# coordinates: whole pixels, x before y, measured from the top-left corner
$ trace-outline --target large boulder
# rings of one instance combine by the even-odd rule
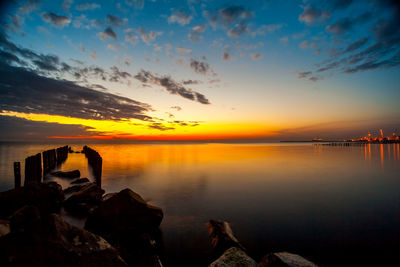
[[[107,234],[111,232],[116,232],[120,233],[129,232],[146,232],[147,229],[157,228],[160,224],[163,217],[163,213],[162,209],[148,204],[141,196],[129,189],[125,189],[110,197],[101,203],[89,216],[85,224],[85,228],[96,233],[103,234]]]
[[[85,185],[78,191],[71,194],[71,196],[64,201],[64,206],[67,211],[75,213],[88,213],[91,209],[100,204],[102,197],[105,191],[93,183],[90,183]]]
[[[228,222],[224,221],[214,220],[209,220],[208,225],[209,231],[209,235],[211,239],[211,244],[213,248],[212,254],[212,258],[217,258],[221,256],[225,251],[232,247],[236,247],[241,249],[244,251],[244,247],[242,246],[234,235],[232,230]]]
[[[60,185],[55,182],[50,182],[48,183],[32,183],[25,186],[13,189],[0,193],[0,219],[6,219],[11,215],[17,210],[26,205],[36,206],[39,210],[41,214],[49,214],[58,211],[64,199],[64,194]]]
[[[227,249],[220,257],[209,265],[209,267],[231,267],[235,266],[246,267],[256,267],[258,266],[256,262],[245,253],[242,249],[236,247],[232,247],[228,249]]]
[[[52,172],[51,175],[62,178],[67,178],[72,179],[79,178],[80,176],[80,171],[78,170],[73,170],[71,171],[60,171]]]
[[[260,267],[317,267],[317,265],[311,262],[304,258],[299,255],[286,252],[279,252],[275,253],[270,253],[264,256],[260,263],[259,262]]]
[[[125,262],[119,255],[116,249],[110,245],[107,241],[100,237],[87,231],[71,225],[65,221],[58,215],[51,214],[42,218],[24,231],[12,232],[0,238],[0,266],[57,266],[61,267],[68,266],[126,266]]]
[[[36,222],[40,220],[40,213],[38,208],[34,206],[32,206],[26,205],[18,210],[12,215],[10,219],[10,223],[11,231],[14,232],[19,231],[23,231],[28,228],[35,224]]]

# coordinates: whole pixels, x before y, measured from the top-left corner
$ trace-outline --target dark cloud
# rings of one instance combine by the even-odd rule
[[[153,123],[148,125],[149,128],[155,129],[163,131],[170,130],[174,130],[175,128],[163,125],[162,123],[155,122]]]
[[[344,52],[344,53],[351,52],[352,52],[360,48],[367,43],[369,39],[368,37],[363,37],[365,38],[361,38],[352,43],[348,45]]]
[[[178,110],[176,111],[180,111],[183,109],[179,106],[173,106],[169,108],[174,109]]]
[[[327,2],[333,7],[331,8],[338,9],[345,9],[351,5],[355,0],[331,0]]]
[[[197,73],[204,75],[211,74],[215,75],[215,74],[211,68],[208,63],[202,61],[194,60],[196,59],[191,59],[190,62],[190,67]]]
[[[202,38],[201,32],[202,34],[205,30],[206,28],[207,27],[203,24],[195,26],[191,29],[191,30],[189,34],[189,39],[192,41],[200,41]]]
[[[78,5],[74,8],[80,11],[91,10],[97,9],[101,7],[99,4],[93,3],[85,3]]]
[[[109,26],[119,27],[123,25],[123,24],[127,21],[123,19],[116,15],[108,14],[107,13],[106,20],[107,24],[111,25]]]
[[[335,35],[346,33],[351,30],[354,26],[365,22],[369,20],[372,16],[370,13],[365,13],[361,15],[354,18],[343,18],[338,20],[333,24],[329,25],[326,27],[326,31],[332,34],[337,34]]]
[[[168,18],[168,23],[177,23],[183,26],[189,23],[193,17],[189,14],[182,10],[177,10],[171,14]]]
[[[60,29],[67,25],[68,25],[71,21],[72,20],[64,16],[55,14],[51,12],[47,13],[48,12],[45,12],[41,14],[42,19],[46,22],[47,22]]]
[[[336,62],[333,62],[324,66],[324,67],[318,69],[317,72],[322,72],[336,68],[339,66],[340,62],[334,61]]]
[[[124,79],[127,79],[132,77],[132,75],[127,72],[123,71],[120,71],[117,66],[113,66],[109,68],[112,70],[111,75],[109,81],[115,82],[119,82]]]
[[[253,12],[244,8],[243,6],[228,6],[228,7],[216,10],[217,11],[204,11],[203,14],[207,19],[213,28],[220,26],[225,28],[229,28],[228,33],[227,31],[228,36],[233,37],[238,37],[247,32],[248,32],[248,25],[249,19],[253,17]]]
[[[232,58],[231,57],[229,53],[228,52],[224,52],[222,58],[224,61],[231,61]]]
[[[298,78],[305,78],[312,74],[312,72],[308,71],[306,72],[298,72],[297,74]]]
[[[111,27],[106,28],[103,32],[100,32],[100,37],[104,40],[108,39],[106,38],[110,38],[116,40],[117,40],[117,35],[113,30]]]
[[[202,82],[198,80],[194,80],[188,79],[190,80],[184,80],[181,82],[185,85],[198,84],[202,83]]]
[[[142,69],[141,71],[137,73],[134,77],[141,82],[145,84],[154,84],[162,87],[166,89],[169,93],[174,94],[180,95],[184,98],[204,104],[210,104],[209,100],[203,95],[190,89],[186,88],[178,82],[174,80],[168,76],[158,76],[148,71]]]
[[[142,40],[144,42],[148,45],[155,40],[156,40],[157,36],[159,36],[163,33],[161,32],[150,31],[148,34],[147,31],[144,27],[139,27],[137,31],[139,33]]]
[[[299,16],[299,20],[306,23],[307,24],[312,24],[316,22],[323,21],[329,18],[330,16],[330,12],[326,10],[320,10],[315,7],[312,5],[308,5],[304,7],[303,14],[302,12]]]
[[[32,121],[21,118],[0,115],[0,128],[2,129],[0,132],[0,140],[7,141],[26,141],[27,139],[32,140],[42,140],[43,138],[56,137],[54,136],[60,137],[81,136],[83,137],[97,135],[101,135],[102,133],[94,131],[93,132],[93,128],[80,125],[76,125],[72,124],[66,125],[56,123],[52,123],[37,121]]]
[[[12,66],[1,63],[0,68],[0,75],[1,79],[0,90],[0,111],[11,111],[27,113],[41,113],[45,114],[66,116],[86,119],[113,120],[135,119],[146,120],[152,119],[144,114],[152,108],[149,105],[127,98],[83,87],[69,81],[44,77],[26,69]]]

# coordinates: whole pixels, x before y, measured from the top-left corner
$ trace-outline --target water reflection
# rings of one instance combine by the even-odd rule
[[[103,159],[103,186],[107,192],[115,192],[128,187],[142,195],[145,199],[163,208],[165,217],[161,225],[165,246],[165,266],[175,266],[185,262],[201,264],[203,252],[210,248],[205,223],[210,218],[229,220],[239,239],[257,260],[267,251],[287,250],[299,253],[317,262],[326,265],[340,265],[343,261],[357,263],[366,254],[388,259],[400,239],[399,218],[400,181],[397,176],[400,171],[399,144],[368,144],[348,147],[314,146],[310,144],[234,144],[203,144],[199,145],[91,145],[93,149],[99,152]],[[2,190],[13,187],[12,161],[23,161],[26,156],[53,147],[7,146],[0,145],[0,186]],[[62,169],[80,169],[83,176],[93,177],[83,154],[70,154]],[[73,150],[80,150],[81,146],[72,146]]]

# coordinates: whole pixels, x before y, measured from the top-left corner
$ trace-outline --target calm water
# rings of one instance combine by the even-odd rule
[[[249,254],[258,260],[267,252],[286,251],[297,253],[326,266],[351,265],[372,265],[377,262],[381,266],[395,260],[400,247],[400,161],[399,144],[334,147],[306,144],[233,144],[157,145],[90,145],[103,156],[103,187],[109,193],[128,187],[140,194],[147,200],[163,208],[165,216],[161,226],[164,245],[163,261],[168,267],[184,262],[194,265],[204,263],[204,256],[210,248],[206,225],[207,220],[212,218],[229,221],[237,237],[248,250]],[[0,190],[5,190],[13,187],[12,161],[23,161],[26,156],[57,146],[55,145],[4,144],[0,144]],[[92,177],[83,154],[70,154],[62,170],[80,169],[83,177]],[[82,145],[71,145],[74,150],[81,149]],[[60,184],[67,185],[60,179]]]

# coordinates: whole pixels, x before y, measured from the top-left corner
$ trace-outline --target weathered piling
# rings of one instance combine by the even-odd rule
[[[29,157],[25,159],[25,178],[24,185],[26,185],[30,183],[40,183],[41,181],[42,175],[42,171],[41,154],[39,153],[37,154]]]
[[[60,147],[56,149],[57,159],[57,165],[59,165],[63,163],[67,158],[68,156],[68,148],[69,150],[68,146],[63,146],[65,147]]]
[[[17,188],[21,187],[21,177],[20,166],[20,162],[14,162],[14,172],[15,184],[15,188]]]
[[[50,171],[56,167],[57,158],[56,157],[56,152],[55,148],[50,150],[45,151],[41,154],[43,154],[43,175],[45,175],[50,172]]]
[[[102,166],[102,159],[99,153],[91,148],[86,146],[83,147],[83,152],[88,160],[88,162],[92,169],[94,177],[95,177],[96,183],[100,188],[101,186]]]

